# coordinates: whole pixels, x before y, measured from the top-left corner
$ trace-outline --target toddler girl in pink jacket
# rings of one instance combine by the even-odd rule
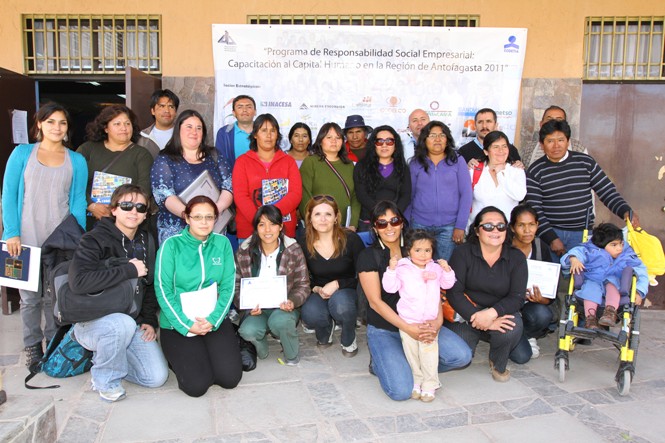
[[[447,289],[451,288],[455,282],[455,274],[445,260],[432,261],[436,242],[435,238],[425,230],[416,229],[407,235],[405,246],[409,257],[400,259],[396,256],[392,257],[382,280],[383,288],[390,293],[399,292],[400,298],[397,304],[397,310],[400,317],[409,324],[421,324],[436,321],[442,323],[443,316],[440,292],[440,288]],[[440,387],[438,375],[439,353],[437,340],[425,343],[414,338],[401,329],[400,333],[405,354],[413,373],[414,385],[411,397],[428,403],[435,399],[435,390]]]

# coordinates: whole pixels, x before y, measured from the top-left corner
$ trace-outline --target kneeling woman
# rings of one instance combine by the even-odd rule
[[[277,206],[267,205],[259,208],[252,221],[254,232],[240,247],[237,254],[235,305],[240,307],[240,283],[242,278],[258,277],[269,278],[282,275],[286,276],[286,286],[287,300],[280,304],[279,309],[262,309],[257,305],[254,309],[244,311],[239,333],[244,339],[256,345],[258,357],[264,360],[268,355],[268,346],[266,335],[269,331],[280,340],[284,352],[285,364],[296,365],[299,360],[299,344],[296,326],[299,316],[299,309],[309,295],[309,277],[305,260],[302,250],[295,240],[283,234],[283,215]]]
[[[111,402],[125,398],[125,391],[121,383],[122,379],[145,387],[158,387],[164,384],[168,376],[167,363],[156,340],[157,318],[157,306],[153,284],[154,242],[148,232],[139,227],[146,218],[149,200],[147,192],[137,185],[125,184],[117,188],[110,199],[111,217],[103,217],[92,230],[83,236],[76,251],[69,269],[69,280],[72,291],[80,293],[96,293],[130,279],[139,278],[139,289],[144,292],[142,306],[139,316],[135,319],[124,313],[114,313],[95,320],[77,323],[73,327],[76,340],[85,348],[93,351],[92,383],[102,399]],[[120,266],[108,267],[104,264],[109,258],[128,258],[128,263]]]
[[[508,223],[502,211],[495,207],[489,206],[480,211],[475,218],[466,243],[457,247],[453,253],[450,262],[457,278],[455,285],[447,293],[448,301],[465,322],[444,323],[447,327],[460,335],[474,352],[480,339],[490,343],[489,359],[490,370],[494,380],[500,382],[509,381],[510,374],[506,367],[510,353],[520,340],[523,330],[520,310],[524,304],[528,273],[525,255],[517,249],[512,247],[507,236]]]
[[[215,221],[219,215],[216,203],[206,196],[198,196],[191,199],[186,206],[183,215],[188,226],[179,234],[165,240],[158,252],[155,275],[155,283],[158,301],[161,308],[160,320],[162,349],[178,381],[179,388],[188,395],[195,397],[203,396],[214,383],[228,390],[238,385],[242,375],[242,366],[237,337],[227,316],[233,297],[235,277],[235,267],[232,249],[227,237],[212,232]],[[184,312],[181,298],[182,294],[208,288],[216,284],[217,300],[210,306],[212,310],[204,316],[197,316],[191,320]],[[204,296],[204,294],[190,294],[189,300]]]

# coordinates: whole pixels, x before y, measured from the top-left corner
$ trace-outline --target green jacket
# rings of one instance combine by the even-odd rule
[[[217,330],[227,314],[234,297],[235,265],[232,248],[226,237],[213,232],[206,241],[198,240],[190,234],[188,226],[180,234],[169,238],[163,243],[157,253],[155,276],[155,291],[161,310],[159,323],[161,328],[175,330],[184,336],[195,322],[186,317],[182,311],[179,294],[202,289],[217,281],[218,287],[218,299],[216,307],[207,319],[213,326],[213,330]]]

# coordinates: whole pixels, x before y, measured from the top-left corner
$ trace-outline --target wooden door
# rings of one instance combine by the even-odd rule
[[[148,127],[154,122],[150,109],[150,100],[151,96],[155,90],[161,89],[161,79],[144,73],[142,71],[129,67],[126,69],[125,82],[126,105],[137,115],[141,129]]]
[[[598,84],[584,84],[581,110],[580,139],[614,183],[621,194],[638,214],[642,225],[648,232],[660,238],[661,242],[665,239],[665,213],[661,210],[665,204],[665,140],[660,133],[662,112],[662,106],[665,101],[665,84]],[[659,276],[660,286],[650,288],[649,300],[660,308],[665,308],[665,278]],[[622,227],[621,221],[600,203],[597,207],[597,222],[610,221]]]
[[[5,167],[9,156],[16,145],[13,143],[12,130],[12,110],[22,110],[27,111],[28,123],[28,127],[30,130],[36,111],[36,98],[35,81],[29,77],[1,68],[0,69],[0,178],[4,177]],[[29,141],[34,141],[31,136]]]

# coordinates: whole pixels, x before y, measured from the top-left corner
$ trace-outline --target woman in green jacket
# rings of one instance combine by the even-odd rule
[[[212,200],[204,196],[193,197],[186,206],[183,217],[188,225],[180,234],[169,238],[162,244],[157,255],[155,285],[157,298],[161,308],[160,319],[162,349],[178,380],[179,388],[189,396],[198,397],[206,393],[209,387],[215,384],[227,389],[236,387],[242,377],[242,366],[237,336],[227,315],[233,299],[235,275],[235,264],[231,246],[226,237],[212,232],[215,221],[218,216],[218,208]]]

